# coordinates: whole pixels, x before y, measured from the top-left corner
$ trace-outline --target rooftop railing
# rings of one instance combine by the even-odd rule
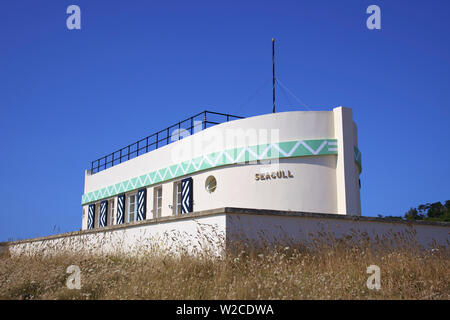
[[[182,139],[185,134],[181,135],[184,129],[191,135],[199,131],[221,123],[244,118],[243,117],[227,114],[208,111],[204,111],[202,112],[171,126],[146,137],[107,155],[97,159],[91,162],[91,175],[121,163],[169,144]]]

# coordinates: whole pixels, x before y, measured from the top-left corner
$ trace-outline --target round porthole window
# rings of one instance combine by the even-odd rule
[[[205,184],[205,188],[207,192],[211,193],[215,191],[217,186],[217,182],[214,176],[210,176],[206,179]]]

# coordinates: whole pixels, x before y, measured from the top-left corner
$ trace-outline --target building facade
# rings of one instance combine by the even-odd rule
[[[206,120],[206,113],[201,122],[190,120],[183,129],[183,122],[164,131],[165,135],[161,138],[162,132],[148,137],[96,161],[92,168],[85,173],[85,185],[82,200],[83,213],[82,224],[83,230],[179,215],[225,207],[230,207],[350,215],[361,216],[360,191],[361,154],[358,149],[357,128],[353,120],[352,109],[338,107],[330,111],[299,111],[274,113],[220,123]],[[206,123],[214,124],[207,128]]]

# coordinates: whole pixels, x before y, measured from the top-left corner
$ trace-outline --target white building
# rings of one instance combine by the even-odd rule
[[[349,215],[361,215],[359,175],[361,171],[361,155],[358,149],[356,125],[353,121],[351,109],[339,107],[329,111],[301,111],[274,113],[218,123],[216,119],[221,117],[228,120],[237,118],[232,116],[205,112],[120,150],[93,162],[91,170],[86,171],[84,194],[82,198],[83,211],[82,230],[163,217],[180,215],[184,213],[202,211],[224,207],[282,210]]]
[[[422,221],[414,222],[361,216],[360,193],[361,154],[358,148],[357,129],[352,117],[352,109],[339,107],[329,111],[285,112],[269,114],[243,119],[228,115],[204,112],[92,162],[91,169],[85,173],[85,190],[82,198],[83,214],[81,231],[7,243],[10,254],[41,252],[51,253],[63,250],[103,253],[114,252],[163,252],[183,250],[194,252],[211,250],[220,254],[232,243],[268,241],[309,242],[326,233],[336,238],[349,237],[359,239],[406,239],[413,247],[416,243],[425,247],[448,246],[450,223]]]

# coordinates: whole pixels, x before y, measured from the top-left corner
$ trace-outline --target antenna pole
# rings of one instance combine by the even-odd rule
[[[276,82],[275,73],[275,59],[274,61],[275,55],[274,47],[275,43],[275,39],[273,37],[272,40],[272,62],[273,80],[273,113],[275,113],[275,80]]]

